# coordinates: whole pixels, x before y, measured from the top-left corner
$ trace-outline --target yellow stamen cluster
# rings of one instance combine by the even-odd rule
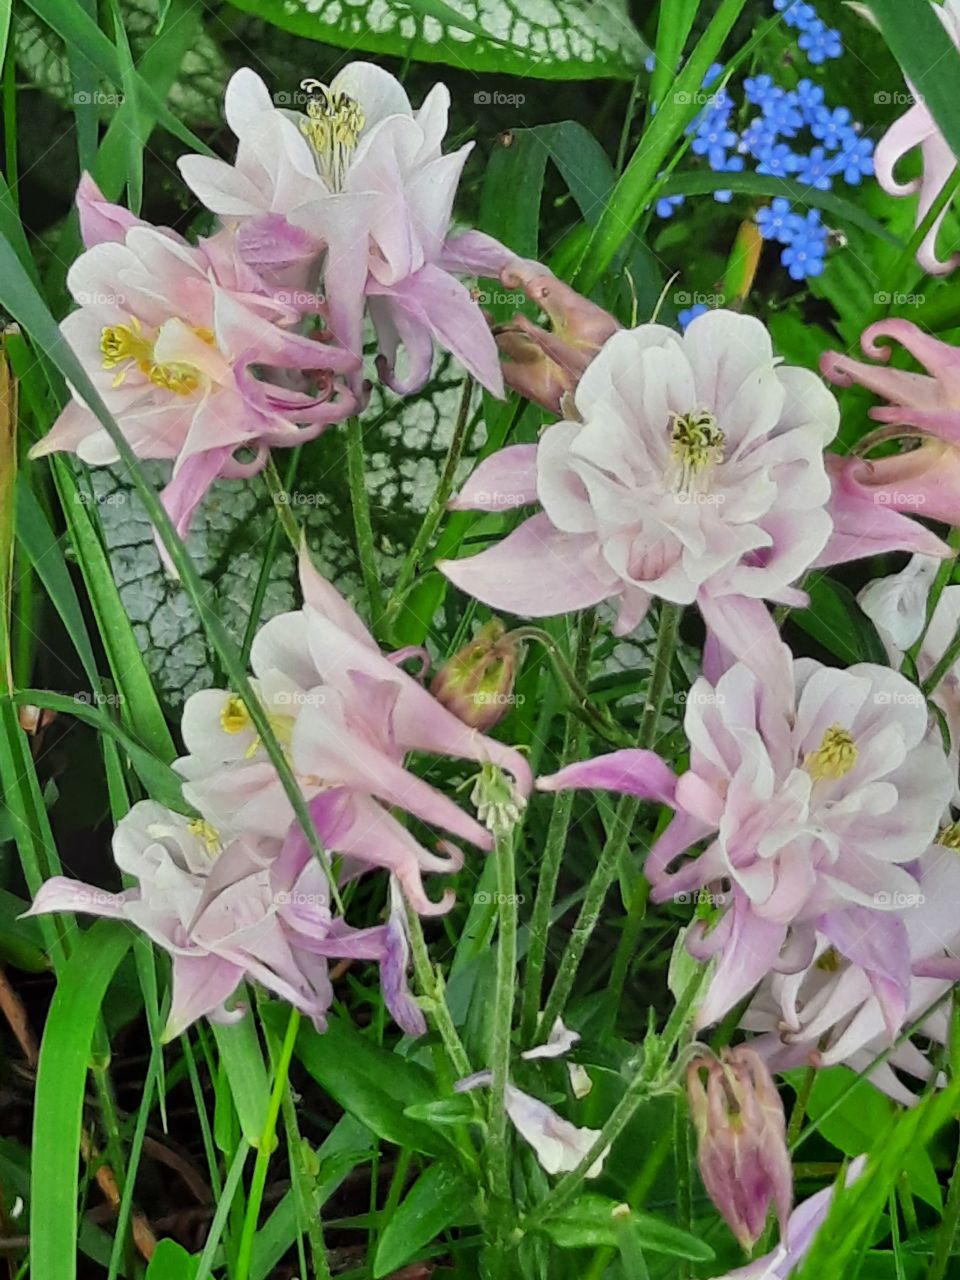
[[[159,363],[154,360],[153,343],[144,333],[140,321],[131,316],[129,325],[121,324],[103,327],[100,342],[103,369],[118,369],[113,382],[114,387],[121,386],[131,367],[135,367],[155,385],[179,395],[189,395],[199,387],[202,375],[194,366],[181,362]],[[214,342],[214,333],[206,328],[194,328],[194,333],[209,346]]]
[[[220,723],[224,732],[233,735],[252,727],[252,719],[244,702],[236,695],[231,694],[222,708],[220,715]],[[275,736],[286,752],[291,746],[295,718],[289,714],[278,712],[267,712],[267,718]],[[261,744],[260,736],[255,735],[245,754],[246,758],[254,757]]]
[[[222,846],[218,831],[213,825],[204,819],[199,818],[192,821],[189,825],[188,830],[203,841],[207,853],[213,856],[221,852]]]
[[[821,744],[817,751],[806,756],[804,763],[807,770],[816,782],[822,779],[837,780],[842,778],[854,768],[858,757],[858,749],[851,733],[838,725],[833,725],[825,731]]]
[[[954,822],[942,827],[936,838],[936,843],[947,848],[960,851],[960,822]]]
[[[674,414],[671,432],[671,450],[673,456],[680,466],[681,484],[685,486],[712,465],[723,461],[725,437],[714,416],[708,409],[700,409],[685,415]]]
[[[823,972],[834,973],[840,969],[842,961],[840,954],[834,947],[828,947],[816,961],[816,967]]]
[[[347,165],[365,123],[365,114],[359,103],[343,91],[336,91],[320,81],[311,78],[301,81],[301,89],[310,95],[306,105],[307,118],[301,121],[300,126],[315,152],[321,174],[333,190],[340,190]]]

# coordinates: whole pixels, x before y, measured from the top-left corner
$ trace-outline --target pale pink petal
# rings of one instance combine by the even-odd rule
[[[536,444],[515,444],[499,450],[480,462],[448,505],[450,510],[467,510],[502,511],[537,502],[537,463],[538,449]]]

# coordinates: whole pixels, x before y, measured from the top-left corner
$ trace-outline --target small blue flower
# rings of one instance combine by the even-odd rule
[[[828,59],[840,58],[843,53],[843,45],[839,30],[828,28],[819,18],[804,29],[798,39],[798,45],[807,55],[810,62],[815,65],[821,64]]]
[[[809,79],[805,78],[800,80],[794,91],[797,101],[807,123],[812,125],[817,116],[819,108],[824,104],[825,96],[824,89]]]
[[[791,278],[798,281],[820,275],[823,271],[827,245],[828,232],[821,219],[819,210],[811,209],[804,218],[798,218],[790,241],[784,248],[781,254],[781,262],[787,268]]]
[[[685,197],[681,195],[659,197],[655,204],[655,212],[658,217],[662,219],[668,219],[672,217],[675,209],[679,207],[684,203]]]
[[[827,149],[833,150],[843,146],[851,129],[852,117],[848,107],[839,107],[832,109],[822,106],[811,123],[811,131],[815,137],[822,141]]]
[[[763,74],[751,77],[747,77],[744,81],[744,90],[747,101],[757,106],[762,106],[771,93],[779,89],[770,75]]]
[[[798,181],[807,186],[820,190],[830,190],[834,176],[841,172],[843,167],[841,158],[835,155],[828,155],[824,148],[819,146],[813,148],[807,156],[799,157],[799,164],[796,170]]]
[[[756,221],[761,237],[766,240],[774,240],[782,244],[789,244],[798,230],[803,229],[804,219],[794,212],[788,200],[783,197],[776,197],[768,207],[761,208],[757,214]]]
[[[765,116],[756,116],[749,124],[742,135],[741,148],[757,159],[761,159],[766,152],[778,142],[779,134],[775,124]]]
[[[762,110],[767,119],[774,125],[779,133],[787,137],[795,136],[804,123],[804,116],[799,107],[795,93],[779,90],[774,94],[770,94],[763,103]]]
[[[787,177],[797,172],[800,160],[785,143],[779,143],[766,149],[762,154],[757,169],[757,173],[777,177]]]
[[[706,155],[717,148],[728,149],[736,145],[739,136],[729,126],[729,113],[725,110],[709,113],[698,128],[691,147],[694,153],[700,155]]]
[[[723,64],[715,62],[708,69],[704,77],[702,84],[702,88],[708,88],[717,80],[724,70]]]
[[[810,24],[819,20],[813,5],[802,0],[774,0],[774,9],[784,14],[784,20],[786,24],[796,29],[805,30]]]
[[[682,331],[685,330],[690,323],[699,316],[706,313],[709,309],[708,305],[701,303],[695,303],[691,307],[684,309],[679,312],[677,317]]]
[[[845,182],[850,185],[858,185],[864,176],[872,176],[874,172],[874,143],[871,138],[857,135],[852,129],[841,146],[837,159],[842,165],[842,175]]]

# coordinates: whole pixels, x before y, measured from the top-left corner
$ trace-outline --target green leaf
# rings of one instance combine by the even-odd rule
[[[44,1031],[36,1083],[31,1184],[31,1275],[34,1280],[75,1280],[77,1273],[76,1241],[78,1228],[77,1185],[80,1139],[85,1087],[94,1029],[110,981],[133,941],[133,933],[125,925],[112,921],[99,921],[80,937],[61,973]]]
[[[214,1036],[244,1137],[251,1146],[257,1147],[264,1132],[270,1086],[261,1048],[252,1014],[248,1006],[242,1020],[228,1025],[210,1023]]]
[[[790,619],[832,653],[847,663],[866,661],[888,665],[886,652],[872,623],[859,607],[853,594],[847,587],[824,576],[819,576],[804,584],[811,601],[809,608],[791,611]]]
[[[147,1269],[145,1280],[194,1280],[199,1264],[199,1259],[191,1255],[181,1246],[171,1239],[164,1239],[158,1242]]]
[[[580,1249],[618,1246],[618,1231],[612,1212],[619,1207],[616,1201],[595,1193],[585,1193],[560,1213],[548,1219],[542,1226],[560,1248]],[[706,1242],[650,1214],[630,1211],[630,1224],[642,1249],[699,1262],[707,1262],[715,1257],[714,1251]]]
[[[433,1076],[420,1066],[372,1043],[347,1022],[331,1017],[326,1031],[321,1034],[308,1025],[301,1026],[295,1054],[309,1073],[345,1110],[383,1140],[429,1155],[450,1155],[450,1146],[441,1132],[429,1125],[404,1115],[406,1106],[436,1100],[438,1089]],[[278,1005],[264,1006],[263,1017],[280,1028],[283,1012]]]
[[[30,904],[5,889],[0,889],[0,962],[11,965],[28,972],[43,972],[49,968],[39,927],[36,918],[20,919],[21,914],[28,910]]]
[[[373,1270],[374,1280],[387,1276],[415,1258],[418,1252],[450,1225],[462,1219],[470,1210],[474,1189],[461,1173],[447,1164],[438,1163],[429,1167],[415,1183],[386,1225],[376,1251]]]
[[[630,20],[624,0],[598,0],[587,6],[576,0],[549,0],[535,7],[521,0],[385,0],[373,6],[368,0],[230,0],[236,7],[294,34],[352,51],[399,57],[425,63],[444,63],[461,70],[560,80],[634,77],[648,49]],[[493,95],[478,87],[473,100],[480,107],[490,104]]]

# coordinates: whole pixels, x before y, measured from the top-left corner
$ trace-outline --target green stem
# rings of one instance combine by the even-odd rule
[[[469,435],[470,417],[469,413],[474,381],[468,376],[464,381],[454,428],[436,488],[422,522],[398,575],[388,606],[388,615],[393,621],[401,606],[404,595],[420,568],[424,553],[434,537],[452,493],[457,473]]]
[[[801,1131],[807,1108],[816,1078],[816,1068],[808,1067],[801,1082],[795,1103],[791,1112],[789,1124],[786,1134],[786,1141],[788,1149],[792,1149]]]
[[[518,913],[515,877],[514,838],[512,829],[498,829],[495,834],[495,853],[499,913],[491,1056],[492,1079],[488,1095],[488,1133],[486,1149],[490,1172],[492,1221],[487,1232],[491,1255],[490,1280],[506,1277],[507,1231],[512,1219],[510,1164],[511,1153],[505,1095],[509,1081],[516,974]]]
[[[521,1021],[521,1043],[533,1044],[541,1000],[551,916],[573,808],[574,792],[570,789],[555,794],[543,852],[534,905],[529,928],[529,944],[525,966]],[[574,663],[575,676],[581,683],[586,681],[594,631],[595,613],[591,610],[581,614],[578,625]],[[578,759],[582,751],[583,727],[572,712],[567,712],[559,763],[564,766]]]
[[[574,1169],[564,1175],[555,1185],[551,1191],[521,1224],[525,1232],[540,1227],[548,1218],[562,1209],[576,1196],[590,1168],[625,1129],[642,1103],[650,1097],[665,1091],[670,1062],[677,1046],[687,1027],[694,1007],[706,977],[706,967],[700,967],[694,974],[674,1008],[661,1035],[645,1045],[642,1063],[623,1096],[603,1126],[594,1144]]]
[[[700,108],[696,100],[704,79],[747,0],[720,0],[717,10],[673,86],[674,92],[661,103],[650,127],[646,130],[631,159],[610,195],[588,243],[576,283],[582,292],[588,292],[608,269],[621,245],[632,232],[671,149]]]
[[[951,1179],[942,1224],[937,1234],[934,1254],[927,1280],[945,1280],[950,1260],[952,1256],[960,1222],[960,1145]]]
[[[280,524],[296,554],[300,552],[303,538],[302,531],[291,510],[290,496],[285,487],[276,467],[272,453],[264,469],[263,475]]]
[[[887,314],[894,305],[896,296],[901,290],[909,270],[915,259],[918,249],[933,228],[938,219],[960,189],[960,165],[953,169],[949,178],[944,184],[927,213],[914,232],[905,248],[896,260],[887,275],[887,279],[893,282],[889,294],[889,304],[879,306],[879,315]]]
[[[922,692],[929,697],[934,693],[942,680],[960,658],[960,629],[958,629],[951,642],[922,684]]]
[[[925,621],[920,635],[908,651],[908,656],[915,670],[920,651],[923,646],[937,606],[943,591],[950,582],[956,565],[955,559],[949,558],[942,561],[938,568],[927,600]],[[960,529],[952,528],[946,540],[949,546],[956,552],[960,548]]]
[[[581,910],[564,953],[540,1023],[541,1032],[550,1028],[566,1006],[586,947],[599,919],[608,891],[616,875],[620,857],[627,845],[640,804],[636,797],[624,794],[617,805],[612,829],[605,843],[586,891]],[[649,750],[655,742],[658,723],[669,684],[670,672],[682,608],[667,602],[662,602],[648,695],[641,721],[638,746]]]
[[[419,915],[408,905],[407,916],[414,970],[420,989],[427,998],[427,1012],[435,1023],[457,1078],[464,1078],[472,1074],[472,1067],[449,1010],[444,991],[442,978],[430,960]]]
[[[369,495],[366,484],[366,475],[363,434],[363,429],[359,417],[351,417],[345,428],[347,475],[358,554],[373,630],[379,630],[384,611],[384,605],[377,563],[376,546],[370,510]]]
[[[277,1123],[301,1018],[298,1010],[291,1008],[285,1035],[277,1060],[273,1084],[258,1148],[246,1209],[237,1257],[236,1280],[249,1280],[254,1243],[271,1154],[275,1148]]]

